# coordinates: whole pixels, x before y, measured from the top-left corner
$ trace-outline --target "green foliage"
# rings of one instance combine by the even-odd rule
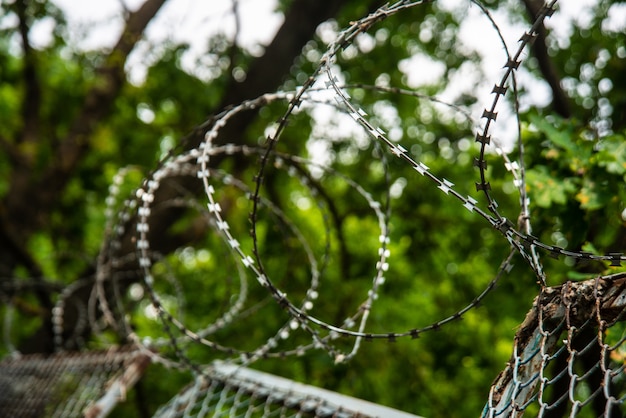
[[[467,305],[486,288],[509,249],[506,240],[488,224],[369,140],[356,123],[344,134],[345,119],[332,119],[325,131],[306,109],[292,118],[277,147],[277,151],[315,158],[315,146],[323,147],[325,162],[344,176],[364,185],[376,200],[390,206],[391,266],[368,324],[370,332],[407,331],[443,319]],[[550,47],[554,66],[563,69],[568,92],[574,99],[573,116],[568,120],[549,115],[550,109],[532,109],[522,115],[522,137],[534,232],[545,243],[596,253],[623,252],[625,243],[626,161],[624,34],[602,32],[603,13],[612,2],[600,1],[589,28],[575,28],[565,48],[555,42]],[[211,77],[200,77],[181,68],[187,45],[163,44],[143,83],[125,85],[110,113],[89,138],[89,150],[50,211],[50,221],[27,238],[26,248],[47,279],[70,285],[92,267],[104,237],[105,201],[113,176],[121,167],[136,167],[119,195],[124,200],[170,149],[183,147],[179,140],[217,108],[229,88],[231,61],[229,40],[218,35],[208,43],[206,53],[217,62]],[[363,342],[361,352],[348,364],[337,365],[321,350],[289,360],[274,357],[257,362],[253,367],[426,416],[474,417],[484,404],[491,383],[510,356],[513,337],[537,293],[536,279],[519,257],[514,268],[480,306],[464,315],[462,320],[414,340]],[[466,62],[478,62],[478,54],[459,47],[458,30],[464,16],[429,4],[389,18],[340,55],[340,66],[352,96],[371,116],[373,122],[394,133],[411,155],[428,165],[435,174],[455,182],[460,193],[474,196],[478,173],[471,162],[477,154],[472,123],[459,112],[422,98],[359,87],[359,83],[408,88],[409,78],[397,64],[419,54],[443,66],[443,78],[418,89],[422,95],[441,95],[448,79]],[[313,314],[336,325],[359,307],[374,276],[380,231],[368,203],[341,176],[328,172],[318,175],[299,166],[321,197],[322,208],[316,207],[314,194],[273,160],[261,193],[278,208],[260,207],[257,234],[264,266],[294,300],[302,300],[311,265],[297,235],[302,234],[318,259],[330,247],[320,267],[322,278]],[[239,274],[249,282],[249,301],[240,320],[213,335],[222,344],[250,351],[270,338],[290,318],[249,275],[238,270],[238,257],[225,249],[218,234],[208,233],[165,255],[153,268],[155,287],[167,310],[195,330],[221,317],[241,291]],[[52,151],[69,130],[81,109],[86,91],[96,82],[95,68],[105,51],[84,52],[66,44],[62,15],[47,2],[32,2],[34,20],[51,16],[59,26],[52,44],[35,52],[42,94],[40,141],[32,152],[37,162],[37,174],[52,163]],[[0,34],[0,137],[14,145],[25,126],[19,110],[26,90],[21,79],[23,58],[10,46],[15,27]],[[226,161],[218,168],[237,174],[247,188],[225,187],[216,194],[247,252],[253,247],[248,234],[251,205],[244,195],[254,188],[257,154],[238,161]],[[122,301],[137,335],[164,342],[169,337],[147,299],[147,289],[135,283]],[[154,366],[143,380],[141,391],[130,396],[153,411],[181,388],[190,375]],[[519,213],[518,198],[497,155],[488,155],[490,183],[504,213],[512,219]],[[34,332],[44,319],[35,296],[27,294],[13,301],[21,313],[12,328],[18,342]],[[285,90],[305,81],[326,48],[320,39],[308,43],[284,84]],[[551,285],[610,269],[607,265],[578,266],[544,257]],[[284,102],[264,107],[251,127],[236,140],[252,145],[262,143],[265,130],[284,113]],[[207,362],[225,356],[192,344],[179,348],[195,362]],[[199,210],[190,205],[168,231],[176,234],[191,229]],[[0,197],[8,193],[14,163],[0,152]],[[337,17],[336,28],[367,13],[363,2],[352,2]],[[310,343],[310,337],[300,330],[292,330],[292,345]],[[458,105],[469,107],[479,101],[480,93],[458,97]],[[117,341],[118,336],[110,331],[90,346]],[[254,58],[238,50],[237,64],[246,67]],[[133,417],[134,406],[127,403],[119,412]],[[337,339],[336,345],[347,348],[352,341]],[[28,273],[17,268],[14,275],[24,279]],[[279,213],[292,220],[295,227],[285,222]],[[167,355],[177,358],[173,349],[165,349]],[[539,69],[531,62],[530,69],[536,75]],[[293,348],[280,341],[279,349]]]
[[[626,145],[623,134],[614,133],[598,138],[590,137],[588,129],[582,124],[553,117],[544,118],[531,113],[525,136],[529,160],[534,162],[527,174],[527,190],[535,208],[534,217],[536,224],[543,233],[544,239],[558,245],[566,244],[570,248],[576,248],[598,254],[621,250],[620,237],[623,233],[624,223],[623,214],[626,197]]]

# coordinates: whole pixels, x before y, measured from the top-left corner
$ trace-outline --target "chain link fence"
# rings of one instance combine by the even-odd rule
[[[133,349],[58,355],[8,358],[0,362],[0,409],[11,416],[104,416],[142,374],[150,361],[194,372],[193,382],[157,411],[156,417],[372,417],[409,418],[413,415],[252,370],[248,366],[262,358],[296,358],[312,350],[325,350],[335,363],[345,363],[357,355],[363,341],[413,339],[460,319],[493,291],[498,280],[511,271],[513,257],[519,254],[536,276],[540,291],[514,339],[512,358],[490,388],[482,417],[620,416],[626,397],[624,366],[626,362],[624,315],[626,300],[626,274],[620,273],[548,287],[542,259],[544,255],[576,261],[593,261],[619,268],[626,259],[623,253],[592,254],[549,245],[533,235],[523,160],[511,161],[490,133],[505,94],[512,91],[517,102],[516,73],[545,18],[555,12],[556,0],[545,4],[531,28],[522,34],[516,51],[506,53],[502,78],[494,82],[492,104],[481,113],[479,123],[456,105],[445,105],[475,124],[479,149],[475,162],[479,180],[473,186],[486,202],[458,190],[454,182],[435,173],[368,118],[367,113],[353,101],[341,78],[337,55],[373,26],[393,15],[421,5],[423,1],[402,1],[380,8],[339,33],[308,80],[295,91],[271,93],[228,108],[205,124],[205,140],[199,147],[168,156],[119,207],[123,172],[115,178],[108,204],[107,238],[102,248],[95,277],[66,288],[53,312],[52,324],[59,350],[64,349],[69,335],[82,335],[87,323],[96,331],[110,327],[134,344]],[[382,155],[407,166],[446,196],[447,202],[483,220],[488,227],[498,232],[511,251],[483,291],[459,311],[420,328],[370,333],[367,326],[390,266],[390,207],[370,194],[361,183],[319,163],[275,150],[287,123],[301,109],[321,103],[347,115],[375,143]],[[217,238],[238,285],[237,294],[218,318],[195,329],[185,323],[181,310],[169,309],[179,294],[175,278],[171,294],[163,293],[154,270],[164,257],[151,250],[150,232],[159,205],[170,205],[199,212]],[[336,325],[312,313],[319,296],[319,283],[329,258],[333,227],[333,208],[316,179],[314,171],[336,179],[371,211],[379,240],[371,280],[358,307]],[[310,273],[308,286],[299,292],[303,297],[294,299],[269,272],[257,239],[262,233],[261,218],[268,214],[299,247]],[[249,293],[248,279],[258,284],[289,317],[265,342],[254,348],[237,348],[221,343],[214,335],[254,311],[243,308]],[[320,211],[319,230],[325,252],[319,257],[301,229],[276,203],[261,193],[264,178],[272,170],[279,172],[310,194]],[[262,147],[215,143],[223,128],[240,114],[281,102],[287,108]],[[517,225],[502,214],[488,179],[487,156],[496,154],[514,180],[520,203]],[[163,325],[158,339],[137,335],[130,323],[124,296],[131,281],[141,282],[139,299],[150,302],[144,311]],[[226,188],[246,197],[252,204],[249,235],[237,236],[238,227],[227,218],[220,190]],[[215,167],[212,162],[229,158],[254,158],[258,163],[258,171],[252,186]],[[203,194],[200,199],[186,195],[163,202],[158,197],[170,180],[184,177],[193,179]],[[76,290],[93,287],[90,303],[79,308],[81,329],[68,330],[64,320],[68,301]],[[199,364],[187,355],[188,346],[202,346],[232,358],[228,363]],[[286,349],[277,348],[299,331],[310,339]],[[415,92],[370,85],[368,89],[416,97]],[[131,230],[135,253],[121,254]],[[495,21],[480,3],[474,2],[497,28]],[[523,145],[520,140],[519,156],[523,156]]]

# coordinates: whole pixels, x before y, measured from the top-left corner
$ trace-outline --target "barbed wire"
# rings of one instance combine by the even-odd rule
[[[529,31],[524,33],[514,54],[510,53],[494,19],[480,3],[474,2],[491,22],[503,45],[507,57],[502,78],[491,91],[495,94],[492,104],[482,114],[485,124],[474,137],[480,148],[474,163],[481,177],[475,188],[486,197],[486,209],[482,208],[477,199],[457,191],[453,182],[432,172],[428,166],[411,155],[401,144],[389,139],[384,130],[368,121],[366,112],[352,101],[346,89],[361,88],[423,98],[421,94],[404,89],[354,85],[342,86],[338,80],[337,54],[355,41],[357,36],[391,15],[423,3],[419,1],[401,1],[381,8],[341,31],[322,57],[318,66],[304,84],[293,92],[267,94],[225,110],[203,125],[207,128],[204,142],[198,147],[178,155],[171,153],[147,178],[131,199],[127,199],[115,222],[111,216],[108,228],[109,235],[100,254],[96,278],[99,306],[107,322],[140,343],[128,324],[117,319],[110,308],[104,285],[120,261],[114,252],[122,248],[122,241],[127,235],[127,224],[136,218],[137,263],[143,272],[144,283],[153,306],[164,325],[170,344],[177,345],[179,340],[169,325],[192,341],[229,354],[237,354],[245,365],[259,358],[275,355],[300,354],[311,347],[324,349],[338,362],[348,360],[356,354],[361,340],[380,339],[415,338],[424,332],[438,328],[458,318],[481,302],[503,274],[511,270],[513,254],[520,253],[535,273],[541,286],[545,286],[545,275],[537,249],[547,252],[554,257],[561,255],[577,259],[608,261],[613,265],[619,265],[626,257],[621,254],[592,255],[545,244],[531,234],[529,199],[526,193],[522,140],[518,141],[520,160],[511,161],[496,139],[491,138],[490,129],[496,122],[498,105],[508,90],[507,83],[512,83],[514,99],[517,104],[515,72],[521,64],[523,51],[533,42],[544,19],[554,12],[556,1],[552,1],[544,7]],[[345,181],[365,199],[378,220],[380,233],[378,253],[372,284],[356,313],[345,319],[343,325],[333,325],[310,313],[314,305],[320,278],[317,259],[306,240],[272,202],[261,197],[264,177],[273,161],[273,169],[283,169],[286,163],[290,175],[299,174],[299,180],[303,187],[315,192],[310,179],[295,167],[314,165],[300,157],[276,153],[275,148],[290,119],[302,105],[317,103],[311,92],[331,92],[335,109],[345,112],[373,139],[436,186],[441,192],[457,201],[467,210],[478,215],[506,238],[513,250],[502,263],[495,277],[473,301],[450,316],[423,327],[397,332],[372,333],[366,331],[367,319],[389,267],[389,212],[357,183],[344,177]],[[195,176],[201,181],[207,201],[205,216],[239,263],[240,290],[238,302],[220,319],[197,332],[192,331],[166,309],[154,286],[154,278],[151,269],[160,258],[150,250],[149,233],[152,205],[163,181],[176,176]],[[258,239],[259,214],[261,207],[268,208],[290,228],[305,250],[311,271],[311,280],[304,299],[297,305],[279,287],[265,269]],[[233,320],[244,304],[247,284],[244,270],[249,271],[256,280],[292,318],[264,344],[252,351],[225,346],[206,338]],[[258,109],[278,101],[288,101],[287,109],[265,141],[264,148],[254,148],[229,144],[217,146],[213,144],[225,126],[239,113]],[[517,227],[498,211],[498,203],[491,193],[487,170],[487,147],[492,147],[513,177],[514,184],[519,192],[520,211]],[[225,218],[215,193],[217,186],[215,180],[223,185],[235,186],[252,201],[250,238],[252,249],[244,249]],[[260,155],[252,190],[230,175],[215,170],[211,165],[211,158],[238,155]],[[298,327],[310,334],[314,343],[291,350],[273,353],[277,340],[285,339]],[[340,335],[355,338],[352,350],[341,353],[330,341]],[[115,213],[113,209],[124,173],[114,179],[110,196],[107,200],[109,216]],[[61,343],[63,300],[62,296],[55,310],[55,331],[57,343]],[[472,120],[471,115],[465,110],[432,97],[426,97],[436,103],[442,103]],[[120,291],[114,289],[117,317],[124,317]],[[326,249],[322,258],[327,258],[331,225],[324,214]],[[317,169],[335,176],[340,175],[327,167],[316,165]],[[200,211],[200,203],[184,203]],[[323,77],[324,88],[315,87]],[[318,199],[318,207],[323,208],[325,203]]]
[[[324,350],[338,364],[356,357],[362,342],[377,339],[393,342],[401,338],[413,338],[451,323],[477,307],[513,267],[513,258],[519,254],[536,276],[539,294],[531,311],[516,336],[511,361],[493,384],[483,416],[515,416],[536,411],[540,416],[550,411],[565,409],[574,417],[582,409],[599,409],[594,403],[603,400],[605,416],[626,400],[623,381],[623,335],[616,337],[624,314],[624,275],[601,276],[591,281],[548,287],[541,255],[585,261],[599,261],[621,267],[626,255],[615,252],[597,255],[546,244],[534,235],[527,189],[516,74],[522,64],[524,51],[533,43],[543,22],[555,12],[557,0],[547,2],[528,31],[524,32],[515,51],[511,53],[492,14],[478,1],[473,1],[493,27],[506,53],[503,76],[492,86],[493,99],[478,118],[462,107],[408,89],[341,83],[339,54],[375,25],[396,14],[428,2],[404,0],[382,7],[339,32],[303,85],[293,91],[270,93],[229,107],[199,126],[206,133],[200,145],[187,150],[180,147],[167,154],[154,170],[145,176],[129,197],[124,196],[125,179],[137,169],[125,168],[114,177],[107,199],[105,237],[96,264],[95,275],[63,288],[52,312],[54,342],[59,351],[81,342],[88,327],[98,334],[108,327],[159,363],[195,372],[195,382],[190,397],[217,400],[218,405],[234,400],[231,408],[239,408],[239,390],[224,378],[209,374],[208,365],[188,354],[190,345],[200,345],[227,356],[232,365],[247,366],[260,359],[301,356],[311,350]],[[408,166],[429,184],[443,193],[447,202],[482,219],[506,239],[511,249],[489,281],[467,305],[428,323],[406,330],[369,331],[368,322],[392,264],[390,224],[393,217],[388,156]],[[349,94],[352,89],[424,99],[451,109],[471,124],[479,150],[472,163],[479,175],[471,193],[461,193],[453,180],[442,177],[385,132]],[[193,210],[202,222],[202,233],[216,237],[238,282],[222,311],[196,328],[185,321],[185,282],[168,267],[168,258],[154,249],[150,237],[154,213],[167,207]],[[289,123],[316,106],[331,106],[333,110],[347,116],[372,140],[385,177],[385,193],[378,199],[360,182],[329,166],[278,150]],[[324,312],[315,312],[331,261],[335,240],[342,249],[346,244],[332,196],[328,196],[322,181],[331,178],[341,182],[356,198],[352,204],[365,206],[375,221],[379,241],[371,253],[370,280],[358,302],[338,323],[325,319]],[[263,342],[251,348],[221,342],[219,333],[262,305],[250,296],[258,287],[286,313],[284,321]],[[303,256],[296,265],[307,274],[306,284],[296,288],[273,275],[262,242],[269,224],[278,225],[284,242],[292,240]],[[258,147],[223,141],[224,128],[241,114],[281,103],[287,108]],[[321,225],[313,238],[283,204],[272,199],[266,179],[275,175],[285,176],[315,202]],[[512,179],[519,198],[519,213],[507,219],[491,189],[487,159],[498,158]],[[506,93],[513,95],[517,136],[517,160],[510,158],[492,132]],[[131,318],[141,311],[127,302],[128,287],[141,279],[141,301],[147,300],[162,329],[157,335],[144,335],[134,329]],[[225,188],[248,201],[250,230],[242,233],[241,220],[224,208]],[[254,159],[256,174],[250,184],[215,163],[229,159]],[[176,186],[177,196],[163,201],[157,197],[178,178],[192,179],[200,190],[201,197],[185,184]],[[79,320],[66,330],[67,305],[71,303]],[[85,306],[73,296],[86,288],[93,294]],[[174,289],[175,303],[168,302],[169,293],[162,290],[164,280]],[[599,358],[590,369],[586,365],[589,351]],[[155,274],[156,266],[164,267],[167,274]],[[5,330],[6,347],[10,347],[10,332]],[[592,394],[580,397],[582,386]],[[592,375],[601,384],[589,383]],[[11,322],[10,309],[4,320]],[[293,248],[285,243],[285,253]]]

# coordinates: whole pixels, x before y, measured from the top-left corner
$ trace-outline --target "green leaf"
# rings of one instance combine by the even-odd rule
[[[548,171],[547,167],[543,166],[539,166],[527,172],[527,190],[531,197],[531,202],[540,207],[548,208],[555,204],[561,205],[566,203],[568,199],[576,189],[574,182],[570,179],[562,179],[552,176]]]
[[[559,120],[554,118],[548,119],[536,114],[531,114],[530,117],[531,122],[536,126],[539,131],[543,132],[551,143],[567,151],[571,155],[576,155],[582,157],[580,152],[585,151],[579,147],[574,140],[576,136],[572,131],[573,124],[567,125],[568,122]]]
[[[585,179],[582,187],[576,195],[576,200],[580,202],[582,208],[589,210],[596,210],[600,209],[605,206],[610,196],[606,195],[596,183],[588,179]]]
[[[626,174],[626,137],[623,135],[614,135],[604,139],[599,146],[600,150],[597,154],[598,166],[605,167],[607,172],[614,174],[622,175]]]

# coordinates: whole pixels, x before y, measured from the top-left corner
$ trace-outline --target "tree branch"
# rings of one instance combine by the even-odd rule
[[[118,96],[126,80],[124,69],[127,57],[141,37],[144,30],[165,2],[165,0],[146,0],[144,4],[137,10],[129,15],[126,25],[117,43],[106,59],[102,66],[95,70],[100,80],[95,83],[87,94],[83,106],[68,135],[59,148],[56,160],[60,163],[52,169],[55,176],[61,175],[65,181],[89,148],[89,138],[98,123],[109,114],[111,107]]]
[[[20,163],[14,167],[10,181],[9,189],[0,205],[0,274],[5,277],[10,277],[15,266],[23,265],[31,271],[34,276],[42,276],[37,266],[24,250],[25,244],[33,232],[48,221],[50,207],[54,206],[80,160],[89,149],[89,139],[98,123],[107,116],[125,81],[124,65],[128,56],[140,38],[143,31],[166,0],[147,0],[138,10],[130,14],[125,27],[117,43],[100,68],[96,70],[100,80],[96,82],[87,94],[83,105],[68,135],[61,144],[55,157],[51,159],[54,163],[40,179],[35,177],[32,168]],[[24,68],[27,90],[23,108],[24,121],[23,140],[35,141],[39,139],[36,131],[39,105],[39,85],[27,80],[36,79],[35,64],[31,48],[27,41],[28,30],[25,0],[19,0],[16,5],[20,16],[20,31],[24,45],[25,62]],[[47,301],[44,306],[51,305]]]
[[[569,98],[562,88],[560,77],[557,70],[549,56],[546,43],[547,31],[544,24],[539,26],[537,33],[537,38],[532,46],[532,50],[537,60],[541,74],[552,90],[553,100],[552,104],[553,110],[563,118],[570,118],[572,115],[571,106]],[[543,6],[543,0],[522,0],[532,21],[536,20]]]
[[[308,41],[314,38],[315,32],[319,24],[336,15],[343,6],[348,3],[348,0],[339,0],[328,2],[313,0],[294,0],[285,15],[284,22],[271,42],[267,47],[264,54],[253,62],[247,70],[246,79],[242,82],[233,81],[229,87],[221,102],[220,109],[230,105],[238,104],[245,100],[254,98],[266,93],[276,90],[289,74],[289,70],[295,59]]]
[[[125,82],[124,66],[127,58],[141,36],[144,30],[166,0],[147,0],[138,10],[130,14],[125,27],[117,43],[104,62],[96,71],[98,78],[86,95],[82,106],[67,135],[60,144],[54,157],[49,160],[53,162],[40,179],[33,178],[32,169],[14,170],[9,192],[6,196],[6,206],[7,218],[17,222],[16,226],[25,241],[32,231],[47,220],[46,212],[51,207],[73,174],[76,167],[90,147],[90,138],[96,127],[109,113]]]
[[[9,160],[10,165],[15,165],[20,158],[17,148],[13,143],[3,136],[0,136],[0,148],[7,156]]]
[[[23,127],[21,135],[17,138],[18,142],[29,143],[38,142],[39,113],[41,102],[41,90],[37,74],[36,65],[36,59],[33,48],[30,43],[29,36],[30,27],[28,19],[27,5],[25,0],[18,0],[15,4],[16,11],[19,21],[18,26],[24,57],[23,61],[22,76],[25,92],[22,102],[22,107],[21,112]],[[30,166],[35,158],[33,147],[23,147],[22,162]]]
[[[232,0],[232,13],[235,24],[235,32],[232,40],[232,44],[228,52],[229,64],[227,70],[229,75],[229,79],[232,84],[234,78],[233,73],[233,69],[236,67],[237,55],[240,49],[239,46],[239,38],[241,30],[241,20],[239,10],[239,4],[238,0]]]
[[[24,267],[34,281],[41,284],[45,282],[42,271],[38,263],[24,247],[19,239],[16,231],[11,227],[11,223],[5,217],[1,207],[0,208],[0,246],[6,254],[0,257],[0,284],[7,282],[12,275],[12,269],[2,262],[4,258],[8,255],[12,258],[12,263],[18,263]],[[42,308],[49,311],[53,307],[49,292],[43,287],[37,287],[33,292],[37,297]],[[8,296],[12,296],[13,290],[8,290],[5,292]]]

